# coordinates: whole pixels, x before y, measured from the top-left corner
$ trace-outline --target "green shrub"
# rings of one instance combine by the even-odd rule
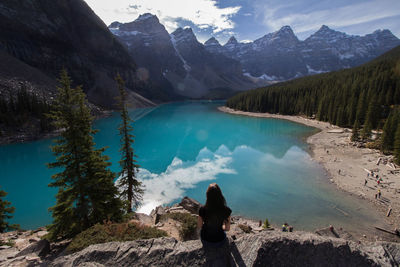
[[[179,230],[179,234],[183,241],[184,240],[189,240],[195,238],[196,234],[197,226],[197,220],[196,216],[192,216],[191,214],[187,213],[168,213],[161,216],[161,220],[165,220],[168,218],[175,220],[181,223],[181,227]]]
[[[153,227],[146,226],[135,223],[106,223],[104,224],[97,224],[75,236],[72,241],[67,248],[67,251],[74,252],[79,251],[93,244],[103,243],[117,241],[130,241],[140,239],[145,239],[156,238],[160,237],[167,236],[166,232]]]
[[[239,224],[238,226],[243,232],[247,233],[251,233],[252,229],[250,226],[243,224]]]
[[[264,223],[262,227],[265,229],[269,228],[270,226],[270,224],[267,218],[266,218]]]

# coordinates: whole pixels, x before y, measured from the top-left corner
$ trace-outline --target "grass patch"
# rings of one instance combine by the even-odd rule
[[[181,227],[179,230],[179,234],[183,241],[184,240],[188,240],[192,239],[196,237],[197,223],[197,217],[192,215],[188,213],[166,213],[168,214],[163,214],[161,217],[161,221],[166,219],[169,218],[177,221],[181,223]]]
[[[74,237],[72,241],[67,248],[67,252],[74,252],[79,251],[93,244],[103,243],[117,241],[130,241],[140,239],[146,239],[162,237],[167,236],[166,232],[153,227],[150,227],[133,223],[107,223],[105,224],[97,224],[79,234]]]

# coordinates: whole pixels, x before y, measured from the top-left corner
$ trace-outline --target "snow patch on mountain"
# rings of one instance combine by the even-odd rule
[[[174,35],[172,34],[169,36],[171,37],[171,41],[178,57],[180,58],[183,63],[183,66],[187,73],[189,73],[191,71],[191,67],[188,65],[186,61],[180,53],[178,49],[177,48],[177,42]]]
[[[308,65],[306,65],[308,72],[308,74],[318,74],[327,72],[329,71],[320,70],[316,70],[312,68]]]

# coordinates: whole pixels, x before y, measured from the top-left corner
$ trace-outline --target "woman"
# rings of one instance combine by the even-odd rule
[[[224,231],[229,231],[230,227],[230,221],[231,209],[226,206],[226,202],[221,190],[217,184],[215,183],[209,185],[206,194],[206,204],[199,209],[198,226],[199,230],[201,227],[201,239],[203,244],[207,244],[211,243],[213,245],[224,244],[226,240],[226,235]]]

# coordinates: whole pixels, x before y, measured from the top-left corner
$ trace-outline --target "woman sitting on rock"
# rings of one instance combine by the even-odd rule
[[[210,245],[214,246],[223,245],[227,239],[224,231],[230,231],[230,221],[231,209],[227,207],[225,199],[223,195],[219,186],[215,183],[209,185],[206,194],[206,204],[199,209],[198,226],[199,230],[201,227],[201,234],[200,234],[203,245]]]

